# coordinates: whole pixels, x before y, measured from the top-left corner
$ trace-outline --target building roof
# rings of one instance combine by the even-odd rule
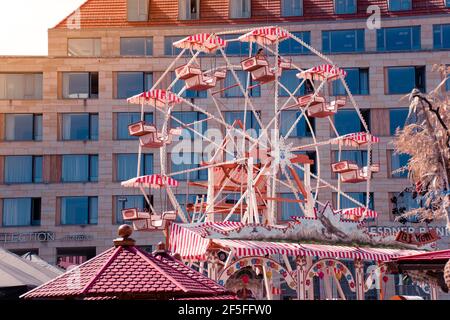
[[[425,253],[413,255],[406,256],[402,256],[391,259],[396,262],[433,262],[433,263],[441,261],[444,262],[450,260],[450,249],[446,249],[448,250],[443,250]]]
[[[188,297],[216,297],[230,294],[225,288],[194,270],[188,267],[165,252],[157,252],[150,255],[137,247],[133,245],[119,245],[108,250],[67,272],[61,276],[25,294],[20,298],[31,299],[55,299],[64,298],[95,299],[104,299],[108,297],[114,299],[127,299],[131,298],[152,299],[168,299]]]
[[[14,254],[4,249],[0,248],[0,288],[24,286],[32,286],[30,287],[38,286],[62,274],[62,271],[52,267],[45,263],[41,260],[40,264],[28,260]]]
[[[75,11],[54,27],[58,29],[68,29],[72,22],[77,19],[79,14],[81,28],[140,27],[163,25],[235,24],[256,23],[288,22],[332,19],[336,20],[361,19],[370,16],[366,12],[367,6],[376,5],[380,7],[382,16],[394,17],[427,14],[442,14],[450,10],[444,6],[444,0],[413,0],[413,10],[393,12],[387,10],[388,0],[358,0],[358,13],[354,14],[335,15],[333,1],[325,0],[304,0],[303,16],[291,17],[280,17],[281,0],[252,0],[252,19],[230,19],[228,1],[218,0],[200,0],[200,19],[184,21],[178,20],[178,0],[149,0],[149,21],[137,22],[127,22],[127,0],[87,0],[79,9],[78,13]]]

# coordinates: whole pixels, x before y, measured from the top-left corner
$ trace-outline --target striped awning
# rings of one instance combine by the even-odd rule
[[[346,219],[355,220],[359,221],[363,216],[364,214],[364,218],[367,218],[372,219],[377,218],[377,212],[373,210],[368,209],[364,207],[355,207],[357,208],[352,208],[342,209],[340,212]]]
[[[261,27],[263,28],[258,28],[239,37],[238,39],[242,42],[255,42],[262,45],[270,45],[276,43],[278,38],[278,43],[290,37],[286,30],[276,27]]]
[[[167,104],[174,104],[181,103],[182,99],[172,92],[160,89],[150,90],[136,95],[127,99],[127,102],[131,104],[146,104],[154,106],[163,107]]]
[[[164,186],[169,186],[178,187],[178,181],[170,177],[164,176],[157,174],[152,175],[147,175],[133,178],[123,182],[120,184],[124,187],[138,188],[141,187],[160,188]]]
[[[335,66],[328,64],[322,64],[324,65],[319,65],[309,69],[301,72],[297,74],[297,78],[302,78],[314,81],[317,80],[321,81],[326,80],[330,81],[338,79],[341,75],[345,78],[347,74],[346,71]]]
[[[210,53],[214,52],[220,48],[224,48],[226,45],[226,41],[216,35],[212,35],[208,33],[200,33],[202,34],[197,34],[189,36],[173,43],[173,46],[178,48],[185,49],[191,49],[203,52]]]
[[[403,256],[420,253],[425,251],[395,249],[340,246],[336,245],[314,244],[308,244],[243,240],[228,239],[208,238],[208,234],[202,233],[200,229],[202,225],[192,225],[172,224],[171,228],[169,246],[171,251],[175,253],[179,253],[183,259],[190,259],[205,260],[211,243],[228,248],[234,253],[236,257],[255,256],[261,256],[277,254],[284,254],[292,256],[316,256],[320,258],[352,259],[356,259],[382,261],[386,261],[399,256]]]
[[[370,140],[372,144],[373,143],[379,143],[380,139],[377,137],[372,135],[365,132],[358,132],[356,133],[352,133],[341,136],[336,138],[332,140],[332,143],[339,144],[345,146],[349,146],[358,147],[366,145]]]

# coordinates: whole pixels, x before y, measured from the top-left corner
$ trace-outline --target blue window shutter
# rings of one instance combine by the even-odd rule
[[[441,33],[442,35],[442,30],[441,25],[433,25],[433,33],[434,49],[441,49],[442,47],[442,38]]]
[[[322,51],[325,52],[330,52],[330,32],[328,31],[322,31]]]
[[[412,28],[412,49],[415,50],[420,50],[421,48],[421,26],[415,26],[413,27]]]
[[[385,29],[378,29],[377,32],[377,51],[385,51]]]
[[[357,30],[356,31],[356,51],[364,51],[365,49],[365,36],[364,29],[359,29]]]

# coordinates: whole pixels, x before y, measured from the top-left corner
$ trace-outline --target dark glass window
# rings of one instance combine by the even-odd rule
[[[116,223],[119,224],[127,223],[123,219],[121,211],[124,209],[135,208],[142,210],[146,208],[148,209],[147,206],[144,196],[140,195],[122,195],[116,197]]]
[[[98,140],[98,114],[90,113],[78,113],[74,114],[62,114],[62,140]]]
[[[390,155],[391,165],[390,167],[391,171],[389,175],[393,178],[407,178],[408,176],[408,170],[405,170],[401,172],[391,173],[403,167],[407,166],[410,156],[407,154],[398,154],[393,151],[390,151]]]
[[[62,155],[62,174],[61,176],[62,182],[98,182],[98,155]]]
[[[127,37],[120,39],[120,56],[153,56],[153,37]]]
[[[279,219],[282,221],[291,221],[293,216],[301,217],[305,215],[304,214],[301,208],[297,202],[290,202],[280,201],[279,204]],[[278,197],[291,200],[297,200],[297,199],[294,193],[280,193]],[[303,194],[299,193],[297,195],[299,200],[304,200]]]
[[[31,183],[42,183],[42,156],[5,156],[4,178],[6,184]]]
[[[364,45],[365,38],[364,29],[354,29],[350,30],[342,30],[326,31],[322,31],[322,49],[324,53],[338,53],[359,52],[363,52],[365,49],[365,43]]]
[[[299,70],[284,70],[280,78],[279,77],[280,84],[286,88],[280,86],[279,91],[279,97],[290,97],[289,92],[290,93],[297,97],[300,96],[305,95],[312,92],[312,86],[309,80],[304,83],[298,88],[301,82],[296,76]],[[294,91],[296,91],[295,93],[294,95]]]
[[[61,197],[61,225],[79,225],[98,224],[98,197]]]
[[[188,127],[204,135],[207,130],[207,121],[201,121],[206,119],[208,117],[204,113],[193,111],[175,111],[177,112],[172,112],[172,116],[180,121],[180,123],[173,119],[171,121],[171,128],[179,127],[183,125],[189,125]],[[190,130],[185,128],[182,135],[184,137],[188,137],[191,139],[198,138],[202,138],[197,134]]]
[[[153,84],[153,74],[144,72],[117,72],[117,99],[125,99],[133,96],[142,92],[150,90]]]
[[[408,118],[409,109],[407,108],[400,108],[396,109],[390,109],[389,111],[390,123],[390,135],[393,136],[395,135],[397,129],[403,129],[406,123],[407,124],[414,123],[416,120],[415,115],[413,114]]]
[[[202,160],[202,155],[197,153],[182,153],[174,153],[170,154],[171,162],[171,172],[174,173],[186,170],[195,168],[199,168]],[[176,180],[185,181],[208,181],[208,169],[203,169],[187,173],[179,174],[171,176]]]
[[[310,172],[313,174],[317,174],[317,165],[316,167],[317,158],[316,151],[296,151],[298,152],[294,152],[294,154],[302,154],[307,155],[309,159],[314,161],[314,162],[310,167]],[[294,164],[294,169],[299,177],[302,181],[304,178],[304,171],[295,165]],[[283,172],[280,172],[280,179],[283,180],[287,180],[286,177]],[[289,178],[290,176],[291,181],[294,181],[291,173],[289,173]],[[302,167],[304,165],[298,164]],[[287,171],[289,172],[288,168]]]
[[[229,0],[230,13],[230,18],[234,19],[235,18],[250,18],[251,16],[251,0]]]
[[[250,43],[237,40],[238,41],[227,42],[227,46],[225,48],[225,52],[227,56],[247,56],[249,55]],[[222,38],[225,40],[237,39],[241,34],[231,34],[227,35],[223,35]],[[254,55],[257,51],[257,46],[254,42],[252,45],[252,52]],[[216,54],[221,56],[221,52],[219,50]],[[280,47],[283,42],[287,41],[289,40],[286,40],[280,43]]]
[[[354,95],[369,95],[369,68],[345,68],[344,70],[348,73],[345,79],[350,91]],[[348,95],[341,81],[339,79],[333,82],[333,95],[339,96]]]
[[[281,8],[281,15],[286,17],[295,16],[302,16],[303,14],[303,0],[282,0],[281,3],[282,7]]]
[[[433,25],[433,35],[434,49],[449,49],[450,47],[450,24],[440,24],[438,25]]]
[[[243,93],[241,89],[237,84],[236,80],[231,72],[228,72],[224,81],[224,89],[227,89],[223,91],[223,95],[225,98],[238,97],[244,97]],[[250,81],[247,87],[247,78],[248,72],[243,71],[239,69],[236,73],[240,83],[245,91],[246,88],[251,87],[257,84],[249,77]],[[248,90],[249,96],[254,97],[261,97],[261,89],[259,85]]]
[[[367,197],[367,193],[365,192],[346,192],[347,195],[365,206],[366,205]],[[359,206],[357,204],[342,195],[341,194],[340,201],[340,209],[354,208]],[[369,208],[369,209],[374,210],[374,196],[372,192],[370,193]],[[335,206],[337,209],[337,193],[333,193],[333,197],[335,201],[336,206]]]
[[[309,49],[308,49],[295,40],[291,38],[289,38],[279,43],[279,54],[282,55],[291,55],[308,54],[310,53]],[[293,35],[299,38],[305,42],[306,44],[310,45],[311,41],[311,32],[309,31],[305,31],[301,32],[292,32]],[[286,72],[286,70],[282,72]]]
[[[341,135],[357,132],[361,132],[365,131],[362,123],[356,111],[354,110],[340,110],[334,117],[334,122],[337,132]],[[370,109],[360,109],[362,116],[370,130]]]
[[[195,91],[197,90],[185,90],[181,95],[181,97],[186,98],[206,98],[207,96],[207,90]],[[182,90],[185,85],[185,81],[180,79],[178,79],[176,83],[174,85],[172,89],[173,92],[178,93]],[[175,72],[172,72],[172,82],[176,77]]]
[[[411,10],[412,8],[412,0],[389,0],[389,10],[392,11],[398,11]]]
[[[70,99],[98,99],[98,89],[99,83],[98,72],[77,72],[73,73],[65,72],[63,74],[63,98]]]
[[[387,67],[388,87],[388,94],[404,94],[409,93],[415,88],[419,89],[421,92],[425,92],[425,67]]]
[[[116,154],[116,181],[125,181],[130,179],[136,177],[137,172],[138,158],[138,154]],[[153,154],[143,154],[141,160],[140,175],[148,175],[153,174]]]
[[[42,114],[5,114],[5,140],[10,141],[42,141]]]
[[[291,110],[282,111],[280,117],[280,132],[281,136],[285,137],[298,117],[302,114],[301,111]],[[311,129],[303,116],[298,122],[293,130],[288,137],[311,137],[312,135]],[[308,118],[309,121],[313,130],[315,130],[315,118]]]
[[[344,161],[345,160],[350,161],[356,164],[361,168],[362,167],[367,166],[367,160],[368,162],[367,155],[367,151],[365,150],[343,150],[342,152],[341,150],[341,155],[340,160],[339,159],[339,152],[334,152],[335,157],[334,161]]]
[[[233,125],[234,121],[239,120],[241,120],[242,124],[244,124],[244,117],[245,119],[245,130],[249,130],[254,129],[258,134],[260,129],[261,129],[259,124],[253,111],[247,111],[247,113],[246,118],[244,112],[245,111],[228,111],[226,112],[225,113],[225,122],[230,125]],[[237,129],[240,130],[240,128]]]
[[[39,226],[41,222],[41,198],[4,198],[3,201],[2,225],[5,227],[20,226]]]
[[[200,0],[179,0],[179,19],[182,20],[192,20],[199,19]]]
[[[406,27],[384,28],[377,30],[377,51],[398,51],[417,50],[421,49],[421,26],[413,26],[411,27]]]
[[[165,36],[164,39],[164,52],[165,56],[177,56],[183,50],[175,47],[174,48],[173,43],[186,37],[187,36]],[[184,54],[185,56],[190,54],[189,50],[186,50]]]
[[[338,14],[352,14],[357,12],[357,0],[336,0],[334,1],[335,5],[335,13]]]
[[[138,112],[125,112],[121,113],[116,113],[116,140],[137,140],[139,137],[131,136],[129,135],[128,126],[133,123],[140,121],[142,115]],[[153,123],[153,113],[144,113],[144,121],[148,123]]]

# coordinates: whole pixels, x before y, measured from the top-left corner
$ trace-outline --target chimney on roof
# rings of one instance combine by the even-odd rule
[[[118,229],[118,232],[119,238],[114,239],[113,242],[116,247],[119,246],[134,246],[136,241],[130,237],[133,231],[132,227],[126,224],[122,224]]]

